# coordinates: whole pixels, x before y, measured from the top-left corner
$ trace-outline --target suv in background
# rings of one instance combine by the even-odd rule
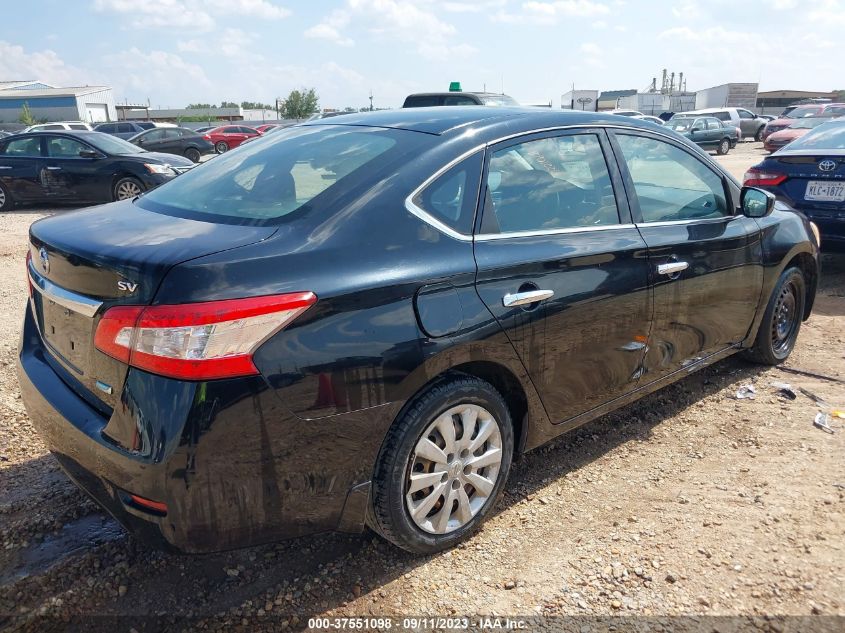
[[[518,102],[508,95],[497,93],[452,91],[448,92],[420,93],[409,95],[403,103],[403,108],[419,107],[476,105],[489,106],[520,106]]]
[[[128,139],[142,132],[156,127],[155,122],[145,121],[123,121],[117,122],[102,123],[94,128],[95,131],[112,135],[119,138]]]
[[[26,128],[20,133],[23,133],[45,131],[67,131],[71,130],[84,131],[92,131],[92,127],[87,123],[79,121],[69,121],[65,122],[53,122],[33,125]]]
[[[739,108],[728,107],[724,108],[710,108],[681,113],[686,116],[699,115],[713,116],[724,123],[728,123],[735,127],[739,128],[743,138],[751,137],[756,141],[763,141],[763,134],[767,121],[747,109]]]

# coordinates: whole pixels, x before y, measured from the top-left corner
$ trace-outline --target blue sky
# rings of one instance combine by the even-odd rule
[[[678,0],[674,2],[626,0],[324,0],[29,0],[5,11],[0,37],[0,79],[39,79],[58,85],[106,84],[113,87],[117,101],[150,102],[153,107],[181,107],[190,102],[271,101],[297,87],[316,87],[323,107],[365,106],[371,89],[376,107],[397,107],[409,92],[446,89],[450,81],[460,81],[465,89],[503,90],[523,103],[560,102],[560,95],[574,85],[582,89],[644,89],[663,68],[685,73],[691,91],[726,82],[759,82],[761,90],[784,89],[824,90],[845,89],[842,34],[845,30],[845,0]]]

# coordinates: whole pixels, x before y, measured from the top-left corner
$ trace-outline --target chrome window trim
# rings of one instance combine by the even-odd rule
[[[635,229],[637,225],[630,223],[619,223],[615,224],[601,225],[581,227],[568,227],[555,229],[532,231],[524,231],[504,233],[483,234],[479,234],[475,236],[476,241],[487,241],[514,238],[545,236],[603,231],[615,229]]]
[[[87,317],[94,317],[103,303],[87,296],[70,291],[59,286],[37,273],[30,262],[28,273],[33,287],[47,299],[61,306]]]
[[[499,137],[476,146],[453,159],[437,170],[412,191],[405,199],[405,209],[419,219],[448,236],[460,241],[469,242],[474,240],[483,241],[513,237],[529,237],[621,228],[637,227],[634,223],[596,226],[597,227],[570,227],[545,231],[531,231],[495,234],[478,234],[474,236],[456,231],[413,203],[413,199],[432,182],[456,164],[479,151],[487,149],[494,145],[516,138],[557,131],[582,130],[587,134],[591,130],[621,130],[635,133],[645,132],[677,143],[681,138],[660,130],[643,129],[636,127],[614,124],[606,124],[597,122],[593,124],[582,124],[555,126],[523,131]],[[736,180],[716,162],[711,160],[714,165],[709,165],[703,161],[701,157],[688,152],[709,168],[715,165],[717,172],[727,177],[736,184]],[[657,223],[641,223],[641,225],[656,226],[700,222],[704,220],[679,220]],[[721,218],[711,218],[706,220],[721,220],[737,216],[727,215]]]
[[[698,218],[668,221],[646,222],[637,223],[636,225],[640,227],[665,226],[696,224],[707,224],[721,222],[728,220],[732,220],[744,216],[736,215],[725,215],[717,218]]]

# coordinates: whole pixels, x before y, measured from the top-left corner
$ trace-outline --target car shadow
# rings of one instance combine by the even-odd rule
[[[77,573],[93,573],[94,585],[78,583],[76,617],[99,616],[94,620],[84,619],[84,631],[114,630],[114,618],[160,616],[162,628],[178,630],[184,622],[217,621],[222,617],[237,617],[270,607],[259,619],[264,622],[287,620],[294,626],[363,594],[377,614],[384,611],[379,605],[384,586],[440,555],[420,557],[407,554],[368,532],[361,535],[326,534],[216,554],[176,555],[151,550],[120,532],[113,520],[94,510],[26,548],[18,548],[15,560],[1,561],[17,570],[0,585],[0,614],[12,596],[28,596],[36,607],[39,595],[44,601],[42,574],[71,579]],[[574,472],[627,442],[649,440],[655,427],[735,381],[749,381],[765,369],[731,357],[625,407],[585,425],[522,457],[514,465],[505,493],[493,513],[502,513],[553,481]],[[43,462],[54,458],[47,456],[4,470],[0,481],[14,481],[16,468],[34,473],[38,467],[53,472],[57,468]],[[484,536],[484,530],[458,548],[475,547]],[[129,588],[124,598],[117,591],[119,582]],[[91,557],[104,560],[92,572]],[[24,568],[29,560],[33,569]]]

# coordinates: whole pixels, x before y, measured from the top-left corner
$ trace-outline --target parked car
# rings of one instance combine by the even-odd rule
[[[733,126],[741,129],[742,138],[752,138],[757,141],[763,141],[763,131],[767,123],[766,120],[761,118],[748,110],[741,108],[725,107],[727,108],[710,108],[681,113],[686,116],[703,115],[715,117],[724,123],[729,123]]]
[[[261,133],[250,127],[237,125],[227,125],[215,128],[205,133],[214,145],[216,152],[221,154],[238,146],[249,138],[260,136]]]
[[[216,151],[209,134],[203,135],[186,128],[170,127],[147,130],[130,138],[129,142],[151,152],[158,152],[183,156],[195,163],[200,162],[201,156]]]
[[[634,118],[651,122],[661,126],[665,124],[664,120],[658,117],[649,115],[635,115]]]
[[[0,131],[0,139],[5,138],[9,136],[12,136],[13,133],[7,131],[1,130]]]
[[[105,123],[96,126],[94,130],[98,132],[105,133],[127,140],[136,135],[144,131],[156,128],[156,123],[149,121],[122,121]]]
[[[788,145],[772,154],[746,172],[744,179],[746,185],[767,189],[802,213],[816,224],[821,234],[821,245],[824,250],[845,252],[845,118],[827,120]]]
[[[623,109],[614,109],[607,112],[609,114],[615,114],[621,116],[635,117],[639,118],[645,115],[643,113],[635,110]]]
[[[205,127],[201,127],[194,130],[195,132],[203,134],[215,129],[220,126],[203,126]]]
[[[64,202],[81,204],[110,202],[134,197],[169,180],[194,165],[189,160],[177,156],[147,152],[121,139],[98,132],[63,132],[22,133],[0,140],[0,212],[10,210],[17,203],[43,203]]]
[[[26,127],[21,133],[44,131],[75,130],[80,131],[91,131],[92,127],[87,123],[79,121],[69,121],[65,122],[54,122],[38,124]]]
[[[830,121],[834,117],[820,115],[818,116],[794,119],[791,125],[784,129],[768,135],[764,143],[764,149],[770,152],[774,152],[807,133],[811,130],[826,122]]]
[[[267,133],[268,131],[280,128],[281,126],[277,124],[264,124],[255,127],[255,130],[263,134]]]
[[[736,128],[729,124],[725,126],[718,118],[707,116],[690,116],[676,115],[665,124],[666,127],[689,139],[704,149],[715,149],[718,155],[727,154],[731,148],[735,148],[738,140],[738,133]]]
[[[450,106],[480,105],[485,106],[519,106],[518,102],[508,95],[495,93],[479,92],[450,91],[452,92],[442,92],[420,93],[409,95],[405,100],[402,107],[407,108],[417,107]]]
[[[840,116],[845,115],[845,103],[828,103],[815,103],[798,107],[797,106],[787,114],[783,114],[777,119],[768,123],[765,128],[762,140],[766,141],[770,135],[790,127],[796,120],[806,118],[822,116]]]
[[[763,119],[767,122],[775,120],[776,117],[771,115],[758,114],[757,116],[762,119]]]
[[[758,188],[742,188],[699,147],[672,132],[631,118],[609,120],[604,114],[471,106],[373,112],[295,126],[213,160],[138,198],[38,221],[30,229],[27,269],[33,294],[26,310],[17,367],[23,402],[36,429],[72,479],[140,538],[192,552],[218,550],[328,530],[360,531],[366,523],[386,539],[414,553],[434,553],[466,539],[492,511],[507,481],[512,457],[738,351],[766,365],[785,361],[813,304],[820,261],[810,222]]]

